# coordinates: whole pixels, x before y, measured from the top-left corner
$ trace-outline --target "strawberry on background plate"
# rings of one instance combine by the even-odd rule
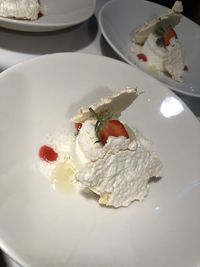
[[[174,37],[175,38],[177,38],[177,35],[175,31],[172,27],[171,24],[165,31],[163,37],[163,42],[165,46],[168,46],[170,43],[170,39]]]
[[[176,33],[172,26],[170,25],[166,28],[164,29],[160,24],[159,26],[156,30],[155,33],[158,37],[157,42],[156,40],[157,45],[162,46],[164,45],[165,47],[169,45],[170,43],[171,38],[178,38]]]

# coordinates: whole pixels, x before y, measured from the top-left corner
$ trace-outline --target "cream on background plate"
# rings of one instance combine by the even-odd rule
[[[103,6],[99,14],[99,23],[102,34],[110,45],[119,56],[128,63],[132,65],[136,65],[140,68],[143,67],[131,57],[131,49],[129,44],[133,37],[135,30],[147,21],[164,13],[168,9],[165,7],[148,1],[140,0],[111,0]],[[175,29],[178,35],[178,37],[184,50],[185,63],[188,67],[188,71],[185,71],[183,76],[184,82],[177,82],[173,80],[165,74],[158,74],[152,70],[142,69],[146,72],[162,82],[175,91],[184,94],[196,97],[200,97],[200,78],[198,70],[200,69],[200,60],[199,62],[200,54],[199,46],[200,38],[200,27],[189,19],[183,16],[179,24]]]
[[[200,218],[199,212],[200,194],[200,163],[200,124],[188,108],[168,89],[161,83],[136,68],[125,63],[104,57],[83,54],[69,53],[59,53],[40,57],[15,66],[0,74],[0,181],[0,246],[9,255],[23,266],[38,267],[87,267],[93,266],[102,267],[109,266],[166,267],[170,266],[183,267],[198,266],[200,262],[200,234],[199,230]],[[150,185],[150,193],[142,203],[136,202],[126,208],[117,209],[100,207],[94,197],[75,190],[62,193],[54,190],[44,169],[40,168],[40,160],[38,156],[38,150],[46,141],[46,137],[63,129],[69,130],[73,126],[70,120],[80,106],[85,106],[127,86],[136,86],[143,92],[127,110],[122,114],[122,120],[130,126],[138,129],[142,134],[153,142],[152,148],[159,157],[163,165],[162,178]]]
[[[36,20],[32,21],[26,20],[20,20],[0,17],[0,26],[6,28],[19,31],[38,32],[44,32],[57,30],[69,27],[75,25],[84,21],[90,17],[94,13],[96,2],[95,0],[40,0],[41,10],[43,15]]]

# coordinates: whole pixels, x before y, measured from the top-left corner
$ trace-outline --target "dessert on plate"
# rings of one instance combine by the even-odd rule
[[[75,125],[76,132],[66,136],[64,157],[59,157],[59,146],[50,147],[51,151],[51,157],[58,162],[61,161],[71,166],[71,170],[73,170],[73,179],[79,184],[81,188],[85,188],[99,195],[99,203],[106,206],[118,207],[130,205],[134,200],[142,201],[148,193],[149,187],[149,181],[152,176],[160,177],[162,165],[156,154],[151,151],[151,142],[144,138],[137,129],[132,129],[120,120],[121,112],[129,106],[138,96],[137,89],[127,88],[120,92],[102,99],[98,102],[88,107],[81,108],[72,119]],[[49,160],[40,149],[40,157]]]
[[[134,60],[139,63],[142,67],[150,68],[158,72],[163,72],[169,75],[173,79],[179,82],[183,81],[182,77],[186,67],[184,64],[184,59],[183,50],[177,34],[175,30],[175,26],[180,22],[182,16],[183,8],[181,1],[176,1],[171,9],[170,9],[164,14],[147,22],[136,30],[133,37],[131,49],[134,55]]]
[[[40,12],[40,5],[38,1],[39,0],[0,0],[0,17],[16,19],[27,20],[37,20]]]

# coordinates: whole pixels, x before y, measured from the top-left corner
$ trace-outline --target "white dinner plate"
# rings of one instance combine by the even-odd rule
[[[168,89],[161,83],[136,68],[125,63],[104,57],[83,54],[69,53],[59,53],[40,57],[13,67],[0,74],[0,219],[0,245],[2,249],[23,266],[36,267],[106,267],[134,267],[167,267],[171,266],[182,267],[189,267],[200,266],[200,233],[199,229],[200,221],[199,205],[200,201],[200,138],[200,124],[188,108]],[[127,86],[137,86],[139,90],[144,92],[136,100],[123,114],[122,118],[129,126],[138,128],[142,134],[153,141],[153,148],[163,163],[162,177],[159,181],[151,183],[149,195],[142,203],[134,202],[129,207],[116,209],[101,207],[95,198],[83,194],[79,191],[63,194],[54,190],[40,165],[38,150],[46,141],[47,136],[71,127],[70,119],[79,107],[96,101],[101,97],[109,95],[114,91],[122,89]]]
[[[41,7],[41,11],[43,15],[36,20],[35,21],[21,20],[12,19],[0,17],[0,26],[6,28],[19,31],[38,32],[44,32],[57,30],[69,27],[75,25],[84,21],[90,17],[94,13],[96,2],[96,0],[40,0]]]
[[[144,24],[144,22],[149,20],[154,17],[156,17],[166,11],[166,7],[147,1],[138,0],[112,0],[103,6],[99,15],[99,24],[103,35],[115,52],[124,60],[130,64],[135,64],[142,69],[141,65],[133,59],[130,46],[130,42],[135,31],[138,27]],[[199,73],[200,65],[200,51],[199,47],[200,39],[200,27],[189,19],[183,16],[180,23],[176,28],[177,33],[181,43],[184,48],[185,62],[189,70],[184,73],[184,82],[182,83],[176,82],[166,75],[162,74],[156,74],[156,73],[143,68],[144,71],[166,84],[170,88],[177,92],[196,97],[200,97],[200,77]]]

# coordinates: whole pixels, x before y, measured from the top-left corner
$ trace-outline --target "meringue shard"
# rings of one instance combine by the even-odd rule
[[[1,17],[18,19],[31,20],[37,20],[39,12],[40,12],[40,5],[38,1],[39,0],[0,0],[0,15]]]

